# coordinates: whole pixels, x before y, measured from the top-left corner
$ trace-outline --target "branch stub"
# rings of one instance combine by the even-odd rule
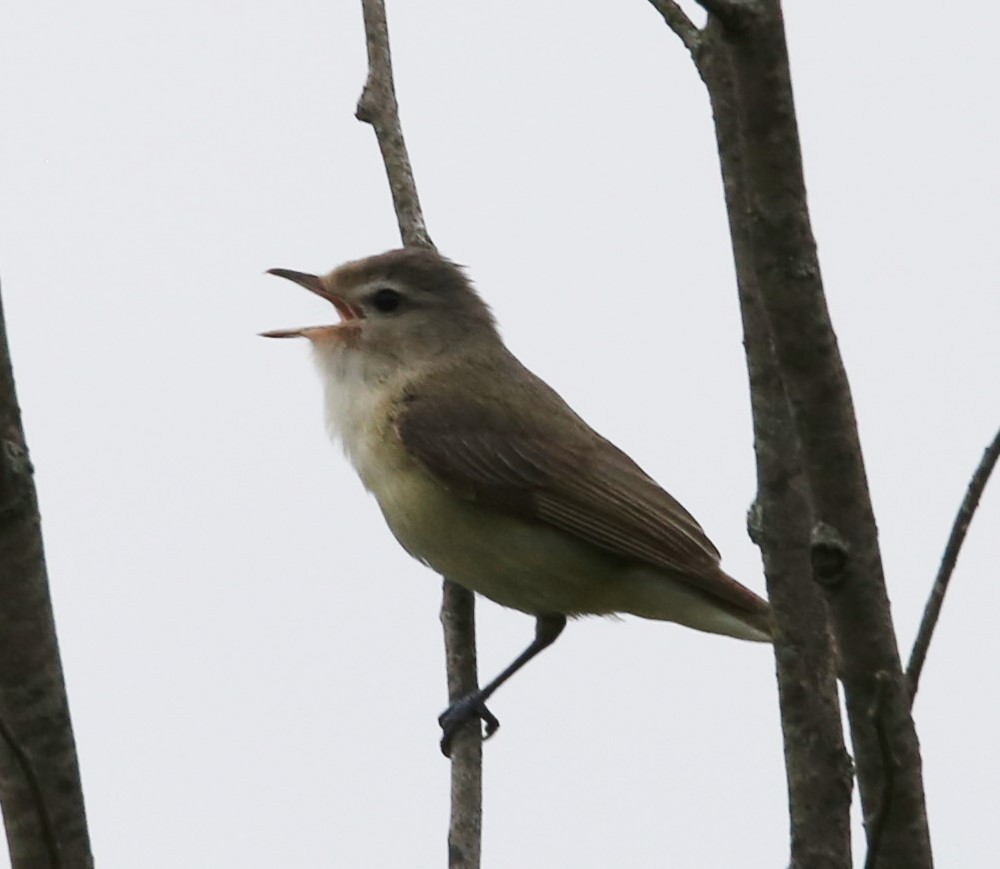
[[[810,538],[811,559],[815,580],[822,585],[829,587],[838,585],[844,579],[844,571],[849,555],[849,546],[837,529],[823,522],[817,522],[813,527]]]

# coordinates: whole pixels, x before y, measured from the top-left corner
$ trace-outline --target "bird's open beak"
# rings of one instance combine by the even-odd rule
[[[359,307],[327,289],[320,276],[279,268],[268,270],[267,274],[275,275],[292,281],[333,304],[340,316],[341,322],[335,325],[273,330],[259,333],[263,337],[279,338],[302,337],[311,338],[331,333],[348,323],[363,319],[364,313]]]

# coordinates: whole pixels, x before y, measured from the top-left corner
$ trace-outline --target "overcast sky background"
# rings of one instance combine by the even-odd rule
[[[262,272],[276,266],[316,272],[399,244],[374,134],[352,117],[366,69],[360,3],[341,0],[87,2],[10,3],[0,33],[0,274],[18,387],[37,476],[51,581],[96,859],[103,869],[445,866],[449,766],[439,754],[436,717],[446,703],[437,578],[400,550],[322,425],[320,389],[304,343],[264,341],[259,330],[331,321],[323,302]],[[733,273],[707,97],[685,51],[646,2],[425,0],[388,5],[403,120],[431,234],[443,253],[468,265],[514,352],[681,500],[710,532],[732,574],[762,592],[760,557],[745,535],[744,514],[755,493],[751,427]],[[953,517],[975,464],[1000,422],[996,11],[982,3],[791,3],[785,10],[807,178],[828,297],[855,395],[901,648],[907,656]],[[772,657],[768,648],[631,619],[580,621],[493,700],[503,728],[485,748],[485,868],[786,866],[787,812]],[[1000,785],[1000,713],[996,692],[1000,485],[993,485],[972,527],[915,704],[936,856],[940,866],[996,867],[995,796]],[[531,638],[532,620],[484,601],[479,607],[481,671],[492,677]]]

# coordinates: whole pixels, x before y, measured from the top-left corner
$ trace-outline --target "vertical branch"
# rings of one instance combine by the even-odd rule
[[[736,113],[733,74],[726,55],[714,38],[713,27],[708,27],[697,56],[712,104],[738,282],[753,416],[758,492],[750,523],[751,536],[761,548],[770,600],[776,620],[775,653],[789,801],[792,867],[847,869],[851,866],[850,803],[853,779],[850,761],[844,745],[833,650],[828,628],[826,607],[819,589],[810,580],[810,506],[789,408],[751,262],[748,186]]]
[[[392,71],[388,29],[383,0],[362,0],[369,66],[367,79],[357,107],[356,118],[373,126],[383,158],[402,240],[406,246],[434,247],[426,228],[400,123]],[[448,841],[450,869],[478,869],[480,863],[482,750],[479,729],[463,728],[454,738],[451,754],[451,811]],[[449,695],[451,699],[473,692],[478,689],[473,593],[446,580],[442,599],[441,618],[444,634]]]
[[[812,573],[824,591],[839,652],[839,670],[844,686],[864,815],[868,823],[883,804],[887,781],[884,746],[871,715],[878,688],[876,673],[884,672],[890,681],[882,724],[894,758],[892,805],[881,834],[880,866],[918,869],[932,866],[919,749],[902,684],[904,679],[886,594],[877,537],[849,386],[827,309],[807,205],[781,9],[778,0],[721,4],[738,15],[728,22],[711,17],[699,51],[724,53],[732,70],[732,112],[739,130],[740,158],[747,189],[738,218],[746,228],[748,257],[736,262],[742,278],[756,286],[790,409],[814,523],[811,532]]]
[[[47,856],[50,869],[62,869],[62,863],[57,835],[44,793],[43,787],[33,762],[1,717],[0,720],[0,737],[16,763],[29,789],[36,810],[41,843]]]
[[[449,869],[477,869],[480,865],[482,810],[482,748],[481,729],[477,720],[474,726],[464,726],[452,739],[450,755],[452,765],[451,788],[451,807],[448,846]],[[441,617],[445,638],[449,701],[453,702],[478,687],[475,639],[474,596],[464,588],[445,579],[443,585]],[[470,637],[473,641],[471,648],[468,643]]]
[[[0,723],[0,797],[13,869],[54,869],[62,865],[83,869],[92,865],[80,777],[50,599],[35,489],[17,400],[0,301]]]

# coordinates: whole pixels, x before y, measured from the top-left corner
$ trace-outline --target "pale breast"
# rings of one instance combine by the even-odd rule
[[[395,388],[392,383],[371,371],[362,355],[345,348],[316,348],[315,360],[323,382],[326,425],[332,439],[339,442],[368,489],[372,489],[370,478],[380,471],[379,451],[387,439],[390,410],[402,387]]]
[[[608,581],[619,565],[592,547],[558,530],[483,506],[452,491],[406,452],[395,428],[393,411],[404,392],[406,381],[382,377],[367,368],[362,355],[340,347],[336,352],[317,352],[317,364],[323,377],[327,424],[332,438],[339,440],[366,488],[375,496],[391,531],[406,551],[441,574],[508,607],[531,613],[608,613],[619,609],[614,582]]]

